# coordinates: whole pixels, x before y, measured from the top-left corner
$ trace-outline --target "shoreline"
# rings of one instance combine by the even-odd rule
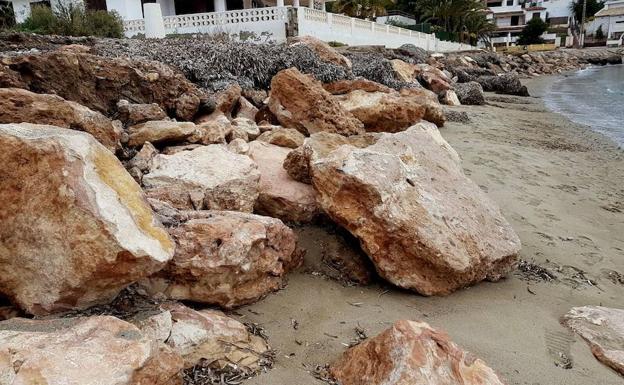
[[[314,225],[297,228],[301,244],[307,250],[305,266],[290,275],[288,287],[236,312],[242,321],[259,323],[267,330],[273,348],[278,350],[275,368],[247,382],[254,385],[285,384],[312,385],[324,383],[306,373],[337,358],[355,336],[354,327],[361,327],[372,337],[398,319],[422,320],[447,332],[456,343],[483,359],[511,385],[541,384],[556,385],[585,385],[589,382],[611,385],[621,384],[621,377],[595,359],[584,341],[559,324],[559,320],[571,307],[587,305],[621,306],[621,292],[624,282],[624,192],[620,187],[624,176],[624,153],[607,137],[547,109],[539,92],[528,98],[487,94],[488,105],[453,107],[468,113],[469,123],[449,123],[440,130],[443,136],[461,155],[466,174],[495,200],[522,240],[521,268],[498,283],[485,282],[444,297],[423,297],[379,282],[363,287],[346,287],[318,272],[324,244],[333,238],[325,229]],[[531,78],[526,84],[535,91],[558,76]],[[540,268],[556,275],[556,280],[548,281],[540,278]],[[295,319],[299,328],[291,327]]]

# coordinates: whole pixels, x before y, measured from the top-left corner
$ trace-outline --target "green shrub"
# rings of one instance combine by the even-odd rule
[[[602,25],[600,25],[595,34],[596,41],[597,40],[603,40],[606,38],[604,32],[602,28]]]
[[[544,42],[541,36],[548,28],[548,24],[544,22],[541,18],[534,18],[528,22],[524,28],[521,32],[518,41],[518,45],[523,45],[540,44]]]
[[[11,5],[0,5],[0,30],[8,29],[12,28],[15,24],[15,16]]]
[[[50,7],[40,6],[34,6],[31,10],[31,14],[19,27],[22,31],[44,34],[52,34],[68,36],[93,36],[115,38],[119,38],[123,37],[123,22],[121,18],[117,13],[98,10],[97,11],[85,10],[83,6],[78,6],[72,3],[66,4],[61,2],[53,11]]]

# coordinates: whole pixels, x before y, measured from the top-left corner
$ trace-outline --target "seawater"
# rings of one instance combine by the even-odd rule
[[[624,147],[624,65],[613,65],[615,66],[591,67],[561,78],[554,82],[544,96],[545,103],[548,108],[564,115],[575,122],[586,125],[612,139],[619,145]]]

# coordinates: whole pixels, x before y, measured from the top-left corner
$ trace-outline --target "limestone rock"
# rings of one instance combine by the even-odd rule
[[[20,88],[0,88],[0,123],[21,123],[25,122],[39,124],[46,124],[87,132],[112,152],[120,147],[121,127],[118,122],[114,122],[99,113],[72,101],[68,101],[56,95],[38,94]]]
[[[458,83],[454,85],[454,89],[460,102],[466,105],[485,105],[485,99],[483,89],[479,83],[473,81],[466,83]]]
[[[503,380],[482,360],[463,350],[450,340],[447,334],[434,329],[426,323],[406,320],[401,320],[394,323],[392,327],[350,349],[330,367],[331,374],[343,385],[402,385],[425,384],[504,385]]]
[[[5,225],[0,226],[0,292],[29,313],[38,315],[75,308],[82,308],[111,300],[127,285],[162,268],[173,255],[174,243],[155,217],[140,188],[113,154],[86,133],[49,126],[25,124],[0,125],[0,162],[3,166],[0,176],[0,217]]]
[[[413,64],[407,63],[399,59],[391,60],[391,64],[397,79],[403,82],[410,83],[416,81],[415,76],[417,72],[417,67]]]
[[[456,93],[452,90],[447,90],[442,92],[440,96],[440,100],[443,104],[451,106],[457,106],[461,105],[461,103]]]
[[[422,123],[398,134],[381,134],[373,145],[363,148],[341,146],[324,157],[309,158],[312,180],[321,207],[335,222],[348,230],[359,239],[363,249],[372,260],[381,276],[397,286],[414,290],[425,295],[446,294],[484,279],[498,280],[513,268],[520,245],[519,239],[498,208],[475,184],[464,175],[457,153],[443,139],[434,125]]]
[[[302,145],[305,139],[305,136],[295,129],[284,128],[277,126],[273,126],[274,128],[272,130],[263,132],[257,139],[257,140],[283,147],[292,148],[296,148]]]
[[[245,140],[240,138],[237,138],[233,140],[227,145],[228,150],[234,153],[238,154],[247,155],[249,152],[249,145]]]
[[[76,385],[181,385],[182,358],[160,342],[147,338],[132,324],[110,316],[96,316],[87,318],[72,318],[45,320],[31,320],[18,318],[0,323],[0,380],[2,384],[53,384]]]
[[[223,369],[235,362],[238,369],[247,373],[254,372],[260,369],[260,364],[264,354],[269,350],[266,342],[260,337],[250,334],[245,325],[229,317],[218,311],[210,310],[196,311],[180,304],[174,303],[167,303],[160,306],[162,312],[134,322],[140,328],[144,335],[150,335],[159,341],[165,344],[182,357],[186,368],[191,367],[203,361],[208,363],[212,369]]]
[[[214,304],[226,308],[231,308],[252,302],[281,287],[286,273],[300,263],[301,259],[297,249],[295,234],[278,219],[238,212],[209,210],[209,211],[181,212],[169,222],[181,224],[169,230],[177,245],[175,256],[166,268],[140,283],[151,293],[164,293],[168,298]]]
[[[290,150],[285,148],[258,141],[249,143],[249,157],[255,161],[261,174],[260,181],[260,193],[254,209],[257,213],[281,219],[285,221],[303,223],[311,222],[320,212],[313,188],[309,185],[293,180],[282,166],[285,159]]]
[[[323,84],[323,88],[328,92],[334,95],[340,95],[348,93],[355,90],[360,90],[368,92],[383,92],[387,93],[394,92],[394,90],[384,85],[366,79],[361,77],[358,77],[352,80],[347,79]]]
[[[599,306],[586,306],[573,308],[564,316],[563,323],[582,337],[589,345],[594,356],[600,361],[620,374],[624,375],[624,310]]]
[[[215,98],[216,100],[216,110],[215,112],[223,114],[229,118],[232,118],[232,115],[241,97],[242,88],[236,83],[231,85],[225,89],[217,93]]]
[[[191,141],[206,144],[213,144],[226,143],[226,137],[231,133],[232,129],[231,123],[224,114],[219,113],[211,115],[210,119],[204,119],[198,124],[196,132],[190,139]]]
[[[438,94],[451,88],[450,80],[444,72],[430,65],[426,64],[421,64],[417,65],[418,69],[416,70],[417,76],[420,82],[428,89]]]
[[[106,58],[89,54],[69,51],[52,51],[50,52],[15,56],[2,59],[4,64],[15,73],[17,73],[27,89],[41,93],[56,94],[68,100],[72,100],[90,108],[109,115],[115,114],[118,100],[124,99],[143,104],[156,103],[163,109],[181,120],[192,120],[199,107],[203,93],[182,75],[166,65],[159,62],[135,59],[117,58]]]
[[[397,93],[369,92],[358,90],[337,97],[342,107],[362,122],[367,132],[394,132],[401,131],[422,120],[426,111],[426,107],[420,103],[419,99],[406,96],[402,96]]]
[[[128,145],[132,147],[137,147],[141,146],[146,142],[154,143],[167,142],[181,142],[195,134],[196,130],[195,124],[191,122],[181,122],[163,120],[159,121],[149,121],[132,126],[128,128],[129,140]]]
[[[253,105],[250,101],[248,101],[245,97],[241,96],[239,99],[238,106],[239,104],[236,114],[236,118],[245,118],[250,120],[255,121],[256,115],[258,113],[259,109]]]
[[[446,120],[446,117],[444,111],[438,101],[438,98],[436,94],[423,88],[413,88],[409,89],[402,89],[400,92],[401,96],[410,98],[415,103],[420,103],[425,107],[424,120],[434,123],[439,127],[443,127]]]
[[[155,103],[147,104],[137,104],[131,103],[126,100],[120,100],[117,104],[117,110],[119,115],[119,119],[128,126],[130,126],[148,121],[153,121],[164,120],[168,117],[159,105]]]
[[[248,140],[255,140],[260,134],[260,130],[254,121],[246,118],[240,117],[233,119],[231,123],[233,127],[239,128],[240,130],[244,131],[247,135]]]
[[[308,47],[318,56],[320,60],[326,62],[341,66],[350,71],[352,65],[351,61],[346,57],[337,52],[337,51],[326,43],[318,39],[311,36],[300,36],[290,39],[293,44],[302,44]]]
[[[362,123],[346,110],[326,91],[322,87],[320,83],[308,75],[304,75],[294,68],[281,71],[273,77],[271,84],[271,93],[269,101],[269,107],[271,111],[277,118],[281,125],[288,128],[295,128],[304,134],[311,134],[322,131],[333,132],[345,135],[352,135],[364,132]]]
[[[148,196],[168,202],[178,209],[204,209],[235,210],[251,212],[258,196],[260,174],[255,163],[248,157],[230,152],[224,145],[208,145],[189,151],[184,151],[171,155],[158,155],[153,159],[151,171],[143,176],[143,184]]]

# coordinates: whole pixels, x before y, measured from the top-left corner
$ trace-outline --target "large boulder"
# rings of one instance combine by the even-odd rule
[[[51,125],[87,132],[106,147],[113,152],[120,147],[120,141],[122,130],[119,122],[113,122],[100,113],[92,110],[75,102],[69,101],[55,95],[37,94],[20,88],[0,88],[0,123],[30,123]]]
[[[139,104],[131,103],[126,100],[120,100],[117,105],[118,118],[128,126],[134,125],[148,121],[164,120],[167,116],[164,110],[156,103],[146,104]]]
[[[482,87],[485,92],[494,92],[504,94],[523,96],[529,96],[526,86],[523,86],[518,75],[514,73],[506,73],[506,74],[490,76],[481,76],[475,79]]]
[[[589,345],[594,356],[600,361],[620,374],[624,375],[624,310],[599,306],[586,306],[573,308],[563,317],[563,323],[573,331],[580,335]]]
[[[322,131],[333,132],[345,135],[359,134],[364,131],[362,123],[340,105],[328,92],[324,90],[320,83],[308,75],[303,74],[294,68],[281,71],[273,77],[271,84],[271,92],[269,102],[270,111],[274,114],[282,126],[289,128],[294,128],[307,135]]]
[[[195,124],[191,122],[180,122],[165,120],[159,120],[157,121],[149,121],[131,126],[127,130],[129,137],[128,145],[132,147],[137,147],[142,146],[145,142],[149,142],[155,144],[163,142],[167,143],[184,141],[195,134],[197,129]]]
[[[222,312],[211,310],[203,310],[197,311],[178,303],[166,303],[160,306],[160,312],[155,314],[149,313],[137,315],[131,322],[137,325],[143,334],[169,346],[172,350],[183,358],[185,369],[206,362],[211,369],[220,370],[227,368],[235,362],[236,369],[246,373],[252,373],[259,370],[262,362],[263,356],[269,349],[268,345],[261,337],[251,334],[243,324],[226,316]]]
[[[165,345],[142,334],[138,328],[129,323],[110,316],[96,316],[87,318],[72,318],[45,320],[32,320],[17,318],[0,323],[0,384],[53,384],[78,385],[181,385],[183,364],[182,358]]]
[[[153,158],[150,171],[142,177],[143,185],[148,196],[165,201],[179,209],[192,209],[199,210],[204,209],[233,210],[251,212],[258,196],[260,174],[255,163],[246,156],[230,152],[225,146],[216,144],[200,147],[190,151],[183,151],[170,155],[159,154]]]
[[[350,349],[340,358],[330,366],[330,374],[342,385],[410,385],[414,384],[504,385],[503,380],[485,362],[462,349],[450,340],[447,334],[434,329],[426,323],[406,320],[400,320],[374,338],[369,339]]]
[[[284,128],[279,126],[274,126],[271,130],[263,132],[257,139],[257,140],[283,147],[292,148],[296,148],[302,145],[305,139],[305,136],[295,129]]]
[[[117,107],[117,102],[121,99],[129,100],[135,103],[156,103],[173,117],[185,120],[191,120],[199,109],[203,93],[183,76],[168,66],[159,62],[136,59],[118,58],[106,58],[89,54],[64,50],[57,50],[50,52],[6,57],[1,60],[13,73],[17,73],[25,88],[40,93],[56,94],[68,100],[72,100],[90,108],[109,115],[115,114]]]
[[[168,223],[179,223],[169,230],[177,245],[175,256],[166,268],[141,282],[151,294],[162,293],[171,299],[186,300],[218,305],[225,308],[231,308],[253,302],[273,291],[278,290],[283,283],[285,274],[300,263],[301,257],[293,231],[277,219],[239,212],[211,210],[175,213]],[[173,215],[162,209],[157,209],[163,215]]]
[[[344,109],[348,111],[363,123],[367,132],[396,132],[401,131],[409,127],[423,119],[427,108],[422,104],[420,99],[407,96],[402,96],[397,93],[368,92],[357,90],[344,95],[336,96]]]
[[[483,89],[481,85],[477,82],[472,81],[465,83],[457,83],[454,85],[454,89],[461,104],[468,105],[485,105],[485,98]]]
[[[0,292],[29,313],[38,315],[75,308],[82,308],[109,301],[125,286],[162,268],[173,255],[174,244],[148,205],[141,189],[111,152],[86,133],[49,126],[25,124],[0,125],[0,162],[3,166],[0,176],[0,214],[3,224],[0,228]]]
[[[285,221],[303,223],[311,222],[320,212],[315,196],[315,192],[311,186],[292,179],[283,167],[283,163],[290,151],[289,149],[258,141],[254,141],[249,144],[248,156],[256,162],[261,175],[260,180],[260,193],[254,209],[257,213],[281,219]]]
[[[322,61],[343,67],[347,70],[351,69],[352,65],[351,61],[346,57],[337,52],[337,51],[326,43],[318,39],[311,36],[299,36],[290,39],[290,45],[304,45],[311,49],[318,57]]]
[[[438,94],[450,89],[451,87],[450,83],[451,81],[445,73],[439,69],[427,64],[420,64],[416,66],[416,75],[421,84],[428,89]]]
[[[334,95],[340,95],[348,93],[355,90],[360,90],[368,92],[383,92],[390,93],[394,90],[386,86],[366,79],[361,77],[358,77],[354,79],[345,79],[323,84],[323,88],[330,93]]]
[[[497,207],[482,191],[479,187],[464,175],[458,155],[440,135],[434,124],[422,123],[398,134],[381,134],[373,145],[363,148],[343,145],[327,155],[310,160],[312,181],[321,207],[334,221],[348,230],[359,239],[363,249],[372,260],[381,276],[400,287],[414,290],[425,295],[447,294],[462,287],[487,279],[498,280],[511,270],[515,263],[521,242]]]

